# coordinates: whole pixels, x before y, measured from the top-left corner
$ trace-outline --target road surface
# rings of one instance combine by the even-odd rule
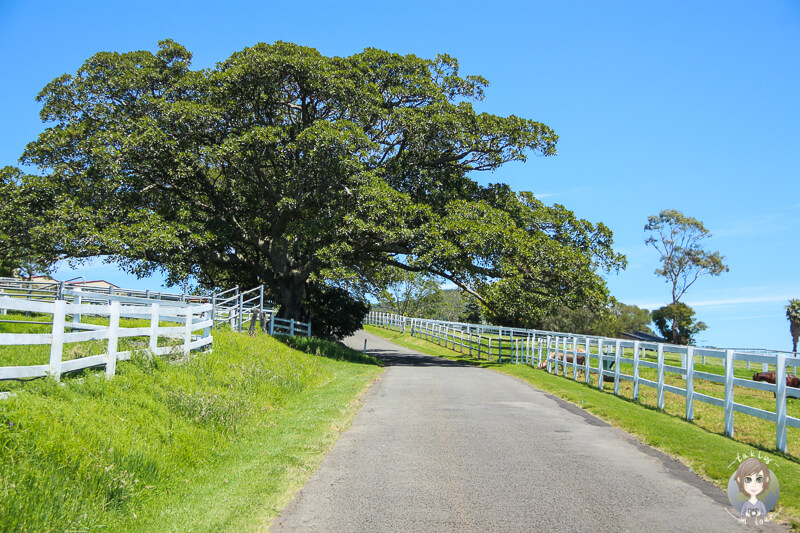
[[[351,428],[345,432],[307,484],[274,522],[272,532],[570,532],[680,532],[787,531],[775,524],[747,528],[736,521],[725,493],[699,478],[683,465],[571,405],[506,375],[416,353],[362,331],[347,341],[353,348],[362,349],[366,337],[370,353],[385,360],[388,368],[366,395],[363,405]]]

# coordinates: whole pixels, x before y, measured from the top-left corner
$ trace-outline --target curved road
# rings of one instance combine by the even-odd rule
[[[513,378],[501,374],[415,353],[362,331],[346,342],[359,350],[367,339],[369,352],[387,362],[388,369],[365,396],[364,404],[350,429],[345,432],[314,475],[272,525],[272,532],[507,532],[530,531],[555,532],[675,532],[786,531],[773,523],[756,528],[740,525],[731,514],[726,494],[690,472],[686,467],[573,406]]]

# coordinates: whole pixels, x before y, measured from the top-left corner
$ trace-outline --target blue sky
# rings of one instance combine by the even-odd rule
[[[683,298],[710,327],[698,338],[703,345],[789,349],[792,345],[783,308],[790,298],[800,298],[800,238],[796,229],[800,213],[800,60],[800,1],[656,1],[446,2],[150,2],[29,2],[6,0],[0,3],[0,60],[5,80],[1,85],[0,165],[15,164],[25,145],[42,130],[35,96],[48,81],[63,73],[71,73],[97,51],[156,50],[158,40],[172,37],[194,53],[194,68],[210,67],[248,45],[283,40],[314,47],[327,55],[349,55],[370,47],[427,57],[446,52],[460,60],[462,74],[479,74],[491,81],[480,110],[500,115],[512,114],[545,122],[560,135],[557,157],[536,157],[475,179],[507,182],[516,190],[531,190],[545,202],[563,204],[584,219],[606,223],[615,233],[615,248],[628,256],[628,269],[607,279],[611,291],[619,300],[652,309],[669,302],[670,287],[652,272],[658,265],[658,252],[644,245],[646,217],[671,207],[703,221],[713,235],[706,246],[725,255],[730,272],[717,278],[703,277]],[[132,280],[113,267],[97,267],[81,273],[90,278],[105,278],[120,285],[159,289],[161,280]]]

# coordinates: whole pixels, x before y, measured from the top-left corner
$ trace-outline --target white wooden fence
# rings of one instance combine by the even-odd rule
[[[173,346],[158,346],[159,337],[178,337],[183,339],[182,345],[177,348],[187,354],[191,351],[211,344],[213,339],[209,332],[213,322],[210,317],[211,304],[177,306],[152,302],[147,305],[124,305],[118,301],[102,304],[70,303],[64,300],[48,302],[0,296],[0,309],[53,315],[51,333],[0,333],[0,345],[50,345],[49,364],[0,367],[0,379],[17,379],[52,376],[58,380],[62,373],[98,366],[105,366],[107,376],[115,375],[117,361],[130,359],[131,351],[118,351],[119,338],[148,336],[148,348],[154,355],[163,355],[175,350]],[[65,344],[107,339],[105,352],[85,357],[64,361],[62,357]],[[126,328],[120,326],[120,318],[149,319],[149,326]],[[80,323],[81,315],[108,317],[109,326]],[[164,321],[178,323],[182,325],[164,327],[159,324]],[[203,330],[202,334],[194,335],[196,330]],[[72,320],[67,322],[67,315],[72,315]]]
[[[155,300],[177,307],[189,305],[211,304],[212,328],[217,325],[225,324],[240,332],[249,322],[252,327],[253,321],[264,321],[263,329],[271,335],[305,335],[310,338],[311,330],[311,323],[277,318],[274,306],[264,298],[265,289],[263,285],[247,290],[241,290],[239,286],[207,295],[197,295],[127,289],[112,286],[106,287],[89,286],[77,280],[63,282],[53,281],[32,281],[0,277],[0,297],[5,291],[7,295],[34,301],[51,301],[65,299],[70,300],[74,303],[84,303],[107,304],[114,301],[132,305],[148,305]],[[6,309],[0,309],[0,314],[6,314]],[[80,322],[79,314],[75,321]]]
[[[669,392],[685,397],[685,419],[694,420],[694,401],[704,402],[724,409],[724,434],[734,437],[734,413],[738,412],[776,423],[776,448],[784,453],[787,448],[787,426],[800,429],[800,419],[786,415],[786,397],[800,397],[800,390],[785,386],[789,367],[796,373],[800,363],[795,352],[752,353],[736,349],[713,349],[554,332],[430,320],[373,312],[366,317],[365,323],[402,332],[410,330],[411,334],[464,353],[480,358],[484,354],[490,361],[494,355],[500,363],[506,356],[511,363],[538,366],[545,362],[547,371],[578,381],[578,370],[583,372],[582,378],[588,385],[591,376],[596,375],[599,389],[613,385],[614,394],[619,394],[621,380],[631,382],[633,387],[633,399],[638,400],[641,385],[656,389],[658,409],[664,410],[664,393]],[[775,393],[775,411],[769,411],[736,402],[734,398],[734,386]],[[744,368],[750,369],[750,363],[761,364],[762,371],[774,371],[777,376],[775,385],[735,377],[734,372],[737,362]],[[723,384],[724,398],[718,398],[695,391],[695,379]],[[720,366],[720,374],[695,369],[697,357],[700,363]],[[680,376],[686,386],[680,387],[666,383],[665,376],[670,374]],[[652,380],[640,377],[641,368],[655,369],[657,380]],[[664,362],[667,355],[676,361],[680,358],[680,366]],[[622,363],[632,366],[631,373],[622,373]],[[644,360],[647,352],[654,354],[655,361]]]
[[[254,331],[256,322],[260,322],[262,329],[272,335],[279,335],[284,334],[292,336],[302,334],[310,338],[311,334],[311,323],[278,318],[273,307],[265,306],[264,293],[264,285],[245,291],[240,291],[239,286],[213,294],[210,298],[212,309],[212,316],[215,324],[227,324],[238,331],[242,330],[249,321],[249,330]]]

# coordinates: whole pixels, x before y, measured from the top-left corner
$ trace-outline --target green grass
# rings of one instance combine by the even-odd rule
[[[583,408],[602,419],[636,436],[639,440],[680,460],[699,474],[724,490],[737,464],[733,464],[738,454],[754,452],[775,459],[769,465],[780,481],[781,487],[777,518],[789,521],[796,529],[800,524],[800,431],[788,428],[789,454],[775,451],[775,424],[739,413],[735,414],[735,440],[723,435],[723,410],[695,400],[695,422],[684,420],[685,406],[683,397],[665,392],[665,411],[657,410],[656,390],[641,385],[639,402],[632,401],[632,383],[620,382],[620,396],[613,395],[613,382],[606,382],[604,391],[597,389],[594,376],[588,386],[582,381],[578,382],[521,364],[511,364],[506,357],[503,364],[475,359],[426,340],[372,326],[365,326],[366,330],[403,346],[428,354],[467,362],[516,377]],[[734,392],[737,402],[774,410],[775,404],[771,393],[737,388]],[[699,392],[721,397],[722,385],[696,379],[695,388]],[[788,401],[788,414],[800,417],[800,399]],[[679,376],[667,376],[667,382],[678,386],[686,385]],[[648,369],[640,369],[643,377],[648,377]]]
[[[276,339],[260,334],[253,338],[232,332],[215,331],[214,349],[177,364],[139,354],[129,362],[119,363],[117,376],[108,381],[100,372],[84,371],[78,379],[66,377],[61,385],[47,378],[30,382],[0,405],[0,531],[236,531],[265,529],[318,465],[323,456],[355,414],[358,396],[382,371],[375,360],[332,343],[302,339]]]

